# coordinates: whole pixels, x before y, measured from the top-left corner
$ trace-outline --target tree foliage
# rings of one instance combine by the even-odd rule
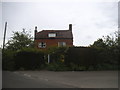
[[[103,38],[100,38],[91,45],[89,46],[92,47],[96,48],[99,49],[97,48],[101,49],[99,48],[106,49],[118,49],[118,48],[120,45],[120,37],[118,37],[118,32],[116,32],[112,35],[103,36]]]
[[[93,43],[94,44],[90,46],[92,47],[97,48],[103,49],[101,48],[106,48],[107,46],[105,42],[104,43],[103,39],[99,38],[101,39],[99,39]]]
[[[111,67],[112,65],[114,69],[114,65],[116,68],[118,64],[118,58],[120,54],[120,37],[118,37],[118,32],[116,32],[112,35],[103,36],[103,38],[101,38],[94,42],[92,46],[91,44],[91,47],[96,48],[98,51],[98,60],[102,62],[99,63],[99,65],[104,65],[102,66],[106,65]]]
[[[25,30],[24,28],[22,32],[15,31],[17,32],[13,32],[13,35],[10,40],[9,39],[6,45],[6,49],[17,50],[21,50],[19,49],[31,47],[33,46],[33,41],[31,35],[26,31]]]

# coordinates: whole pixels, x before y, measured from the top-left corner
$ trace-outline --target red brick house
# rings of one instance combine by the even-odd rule
[[[47,49],[45,48],[56,46],[61,47],[62,46],[66,46],[70,47],[73,46],[73,39],[72,28],[72,24],[69,24],[69,29],[67,30],[43,30],[39,32],[37,32],[37,27],[35,27],[35,41],[34,39],[35,43],[35,47],[42,49]]]

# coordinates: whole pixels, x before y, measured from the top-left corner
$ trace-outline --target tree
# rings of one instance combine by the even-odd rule
[[[103,38],[101,38],[94,42],[93,45],[91,45],[92,48],[96,48],[97,49],[98,57],[98,61],[102,62],[99,64],[104,65],[109,65],[105,67],[113,69],[117,68],[118,61],[118,57],[120,54],[119,50],[120,48],[120,38],[118,36],[118,32],[115,32],[115,33],[111,35],[103,36]]]
[[[15,50],[19,50],[23,48],[33,47],[33,41],[31,36],[27,31],[26,32],[24,28],[22,32],[15,31],[17,32],[13,32],[13,35],[9,41],[8,41],[6,45],[6,49]]]
[[[102,40],[104,39],[99,38],[101,39],[99,39],[92,44],[94,45],[91,45],[91,47],[98,48],[102,49],[103,48],[107,47],[106,43]]]
[[[94,44],[90,46],[92,47],[101,48],[109,48],[118,47],[120,44],[120,37],[118,37],[118,32],[116,32],[118,31],[114,32],[113,36],[111,33],[111,35],[103,36],[103,38],[99,38],[98,40],[93,43]]]

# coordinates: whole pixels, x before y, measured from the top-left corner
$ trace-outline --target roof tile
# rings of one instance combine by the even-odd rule
[[[56,33],[56,37],[54,38],[73,38],[73,35],[71,30],[41,30],[43,31],[38,32],[37,31],[36,38],[49,38],[48,35],[50,33]]]

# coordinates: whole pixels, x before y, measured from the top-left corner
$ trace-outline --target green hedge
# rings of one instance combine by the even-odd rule
[[[113,48],[107,49],[100,49],[88,47],[72,47],[70,48],[69,48],[65,56],[65,64],[69,67],[77,71],[82,70],[118,70],[118,59],[119,53],[114,50]],[[72,62],[72,66],[71,64]]]
[[[45,64],[44,57],[44,53],[40,51],[36,50],[31,50],[25,49],[27,50],[22,50],[16,53],[14,58],[15,62],[15,65],[16,69],[30,70],[41,69],[39,68]]]
[[[15,66],[14,57],[15,51],[8,50],[4,50],[4,52],[2,52],[2,69],[5,70],[12,70],[10,71],[15,70]]]
[[[115,51],[116,50],[112,48],[108,49],[95,48],[87,47],[69,47],[71,48],[66,47],[62,47],[58,48],[52,48],[46,52],[45,51],[41,51],[36,49],[29,48],[18,51],[5,50],[2,57],[3,61],[3,70],[39,70],[44,69],[56,71],[69,71],[67,70],[73,71],[77,71],[94,70],[117,70],[118,68],[118,56],[120,56],[120,53]],[[47,55],[50,54],[50,64],[47,64]]]
[[[96,50],[92,48],[80,47],[72,47],[71,49],[70,47],[66,54],[65,59],[65,63],[68,64],[73,63],[77,65],[84,66],[88,67],[88,66],[92,65],[96,65],[98,63],[96,59],[97,59],[97,55]]]
[[[3,70],[31,70],[42,69],[45,65],[44,57],[44,53],[38,50],[30,48],[26,48],[28,49],[24,49],[17,51],[5,50],[3,54],[2,61],[3,61],[3,65],[1,66],[3,66]]]

